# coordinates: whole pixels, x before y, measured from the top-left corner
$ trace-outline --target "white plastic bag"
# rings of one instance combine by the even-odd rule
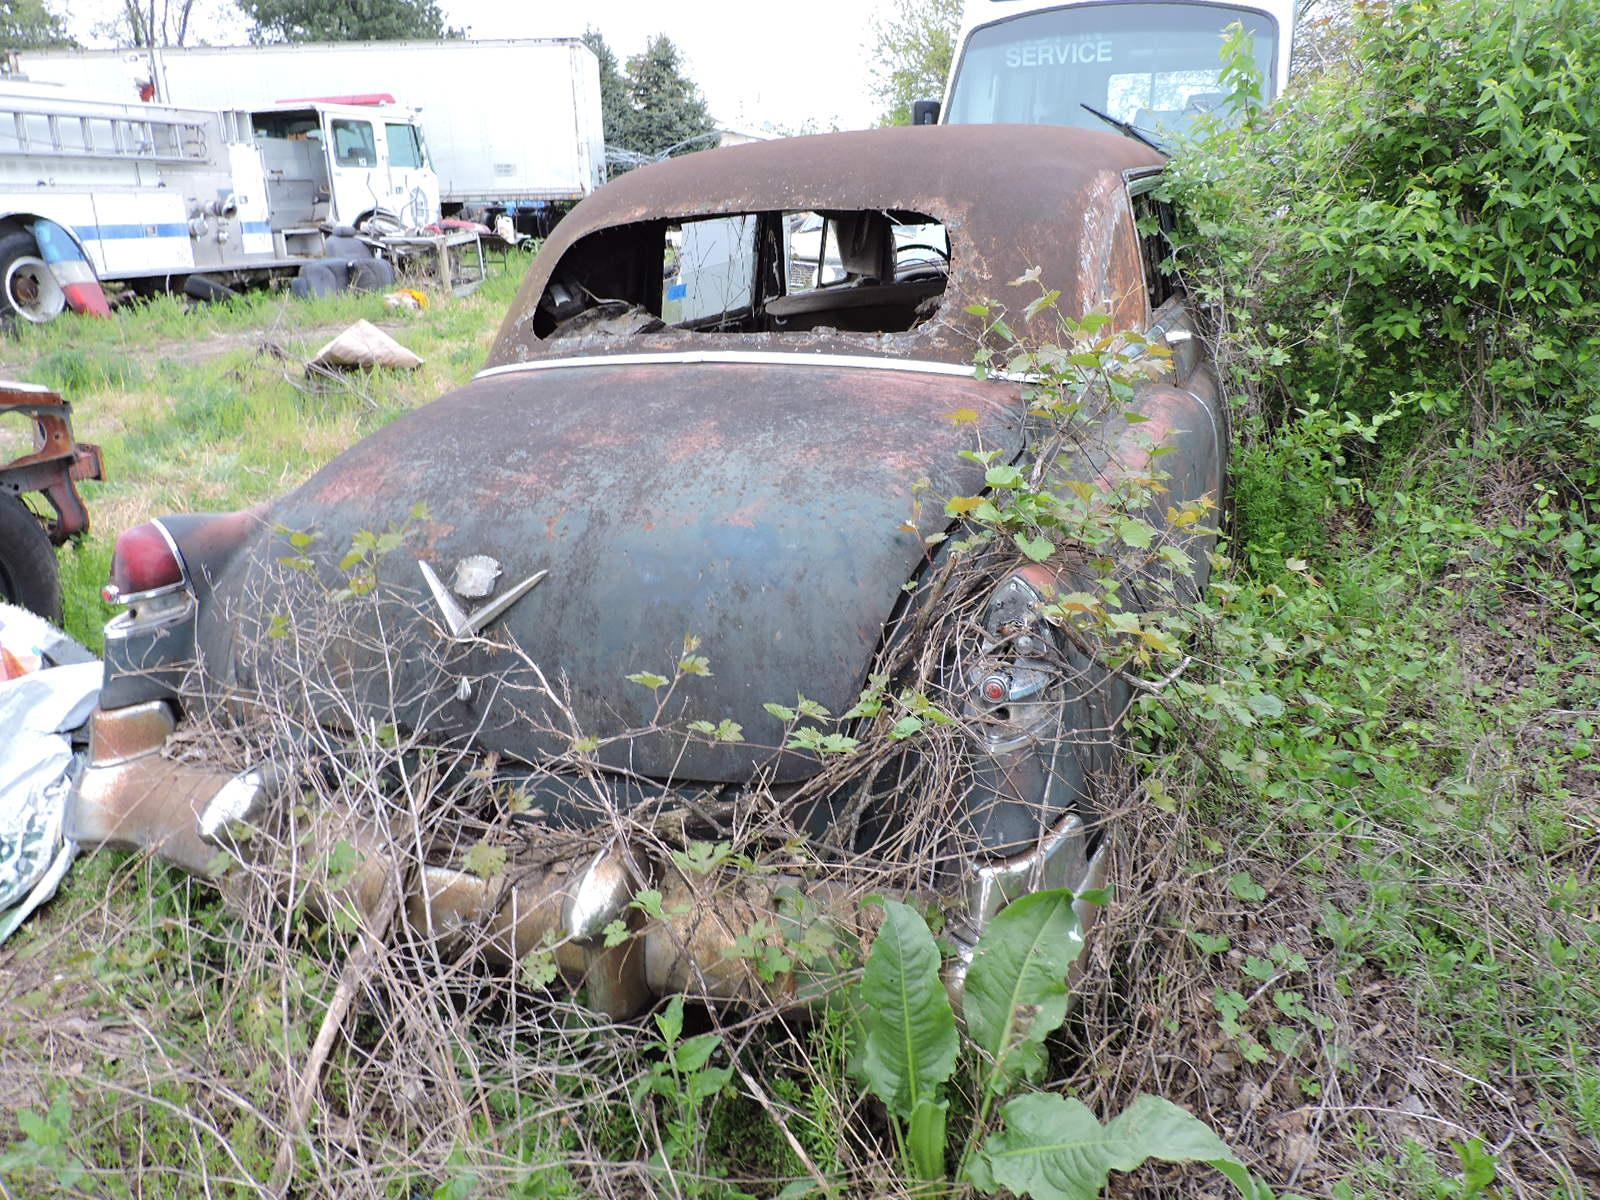
[[[70,733],[84,724],[97,701],[103,674],[102,664],[42,621],[9,606],[0,606],[0,646],[15,647],[13,654],[25,649],[39,655],[42,668],[0,684],[0,944],[31,912],[53,896],[75,854],[77,845],[65,836],[66,813],[74,762]],[[84,659],[60,666],[49,665],[64,659]]]

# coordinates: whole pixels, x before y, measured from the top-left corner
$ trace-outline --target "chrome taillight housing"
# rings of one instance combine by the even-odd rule
[[[1050,729],[1059,721],[1061,706],[1060,683],[1062,672],[1061,655],[1055,633],[1037,610],[1044,598],[1037,588],[1018,574],[1005,579],[992,596],[983,621],[983,639],[969,688],[969,715],[976,718],[979,731],[992,752],[1004,751],[1026,742]]]

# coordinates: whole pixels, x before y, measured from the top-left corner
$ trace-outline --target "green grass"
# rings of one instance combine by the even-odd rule
[[[1596,626],[1580,614],[1561,566],[1495,534],[1500,517],[1522,500],[1495,481],[1518,477],[1504,453],[1460,445],[1395,447],[1363,466],[1365,488],[1340,492],[1329,474],[1279,478],[1298,437],[1293,430],[1239,461],[1240,547],[1258,569],[1240,571],[1218,588],[1215,657],[1223,678],[1250,679],[1275,700],[1250,719],[1189,707],[1182,750],[1156,759],[1181,778],[1198,748],[1218,766],[1188,793],[1201,818],[1186,852],[1189,868],[1220,886],[1242,872],[1272,886],[1224,892],[1202,923],[1242,947],[1277,943],[1308,961],[1299,970],[1231,958],[1210,941],[1198,991],[1234,997],[1212,1024],[1242,1054],[1236,1085],[1302,1077],[1317,1085],[1300,1099],[1313,1106],[1330,1102],[1330,1086],[1375,1097],[1324,1124],[1322,1152],[1347,1174],[1332,1196],[1463,1196],[1457,1147],[1511,1145],[1502,1163],[1543,1195],[1584,1195],[1576,1175],[1600,1143],[1596,1098],[1600,1093],[1600,884],[1589,874],[1600,782],[1592,735],[1600,714]],[[1391,1109],[1416,1104],[1418,1141],[1396,1145]],[[1157,710],[1148,718],[1157,751],[1183,723]],[[1169,1038],[1156,1029],[1152,1055],[1193,1049],[1190,1031]],[[1261,496],[1290,494],[1317,517],[1260,503]],[[1383,1043],[1362,1046],[1362,1025],[1387,1027]]]
[[[189,307],[181,297],[162,297],[122,309],[105,322],[67,316],[46,327],[25,326],[0,336],[0,357],[19,378],[55,388],[73,404],[76,437],[101,446],[107,479],[80,485],[91,511],[91,534],[61,556],[68,631],[98,650],[101,626],[112,613],[97,599],[117,533],[141,521],[170,512],[234,510],[286,492],[347,446],[400,413],[463,383],[480,365],[529,259],[522,255],[493,267],[486,283],[466,300],[440,299],[418,314],[387,309],[381,296],[349,294],[301,302],[280,293],[257,292],[220,304]],[[341,388],[310,389],[299,366],[340,328],[362,317],[373,321],[427,361],[415,372],[378,373]]]

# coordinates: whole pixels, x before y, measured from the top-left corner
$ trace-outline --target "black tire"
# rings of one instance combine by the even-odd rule
[[[291,284],[291,293],[300,298],[311,298],[332,295],[343,289],[340,278],[328,264],[321,262],[309,262],[301,266],[298,277]]]
[[[391,264],[383,260],[375,259],[354,259],[349,264],[349,285],[354,290],[366,292],[383,290],[393,286],[395,282],[395,273]]]
[[[58,569],[54,549],[39,519],[15,496],[0,492],[0,600],[23,607],[59,626],[62,618],[62,601]]]
[[[204,302],[218,302],[238,297],[238,293],[220,281],[203,275],[191,275],[186,278],[183,290],[188,297]]]
[[[0,237],[0,323],[47,323],[65,309],[65,298],[60,287],[44,267],[39,248],[32,235],[24,230],[15,230]],[[32,312],[24,312],[12,292],[13,286],[28,289],[36,299]],[[27,278],[12,282],[13,269],[20,264],[27,264]]]

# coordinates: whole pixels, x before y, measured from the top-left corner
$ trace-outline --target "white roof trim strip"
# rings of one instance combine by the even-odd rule
[[[536,360],[502,365],[481,370],[472,378],[484,379],[502,375],[543,370],[609,366],[718,363],[782,366],[815,366],[930,374],[976,378],[973,366],[926,360],[911,360],[864,356],[768,351],[720,351],[698,350],[691,351],[582,356]]]

